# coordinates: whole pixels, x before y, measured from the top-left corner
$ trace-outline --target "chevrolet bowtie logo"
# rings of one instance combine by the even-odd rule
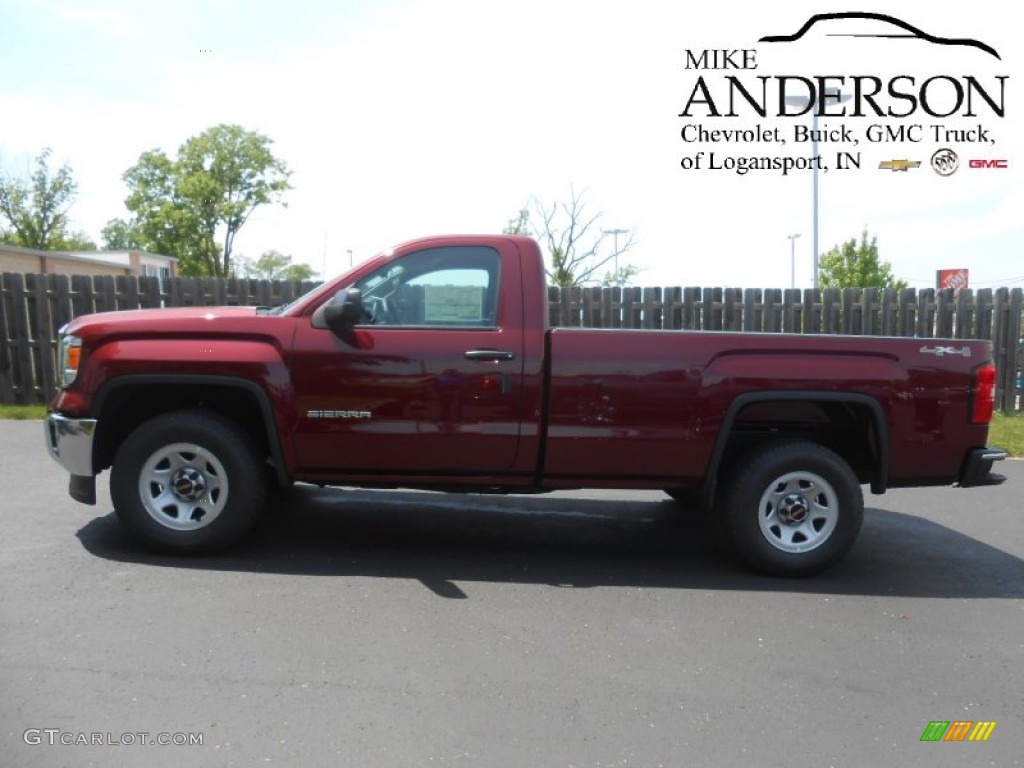
[[[917,168],[921,165],[921,161],[914,161],[903,159],[894,159],[880,162],[879,169],[886,169],[894,171],[900,171],[905,172],[911,168]]]

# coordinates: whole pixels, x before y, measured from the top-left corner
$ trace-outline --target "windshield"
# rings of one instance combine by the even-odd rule
[[[264,314],[275,315],[279,315],[308,298],[325,286],[323,282],[309,291],[290,302],[278,305],[271,308],[258,308],[265,309]]]
[[[326,281],[290,302],[275,307],[267,310],[266,314],[280,315],[287,314],[299,307],[308,305],[326,293],[333,295],[342,289],[353,286],[354,280],[342,280],[343,274]],[[371,268],[390,257],[384,254],[379,254],[363,264],[358,265],[357,269],[361,271],[367,268]]]

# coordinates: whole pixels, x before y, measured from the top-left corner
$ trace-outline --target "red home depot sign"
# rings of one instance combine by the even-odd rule
[[[956,292],[962,289],[968,288],[968,276],[969,270],[965,268],[958,269],[937,270],[937,288],[941,290],[953,288]]]

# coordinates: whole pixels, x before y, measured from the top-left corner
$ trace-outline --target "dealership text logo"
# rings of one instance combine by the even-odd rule
[[[894,159],[880,162],[879,169],[885,169],[895,171],[905,172],[912,168],[916,169],[921,166],[921,161],[913,161],[905,159]]]
[[[812,113],[820,117],[878,117],[905,118],[920,113],[936,118],[991,116],[1005,117],[1007,75],[977,76],[966,74],[937,74],[923,78],[901,73],[887,78],[860,73],[803,76],[791,74],[747,76],[758,68],[757,48],[685,50],[684,69],[723,72],[721,79],[699,74],[678,117],[726,117],[759,116],[796,117]],[[870,35],[840,32],[839,36],[921,40],[932,44],[974,48],[1000,59],[995,49],[980,41],[964,38],[948,38],[928,34],[895,17],[883,14],[851,12],[813,15],[795,34],[763,36],[759,43],[795,43],[815,25],[829,26],[830,31],[837,24],[867,20],[888,26],[890,32]],[[739,71],[736,75],[723,73],[729,69]]]
[[[920,739],[921,742],[950,741],[987,741],[997,725],[997,721],[930,721],[926,727]]]

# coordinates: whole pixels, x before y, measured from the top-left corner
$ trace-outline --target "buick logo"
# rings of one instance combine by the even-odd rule
[[[936,151],[932,156],[930,161],[931,165],[935,172],[941,176],[949,176],[956,172],[959,166],[959,159],[956,153],[951,149],[947,148],[943,148]]]

